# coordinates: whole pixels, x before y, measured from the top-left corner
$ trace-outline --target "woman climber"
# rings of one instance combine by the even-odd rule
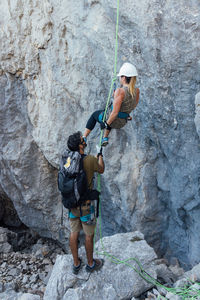
[[[121,68],[117,76],[120,77],[121,88],[116,89],[114,92],[114,99],[113,104],[111,108],[109,116],[107,120],[103,122],[104,110],[99,110],[94,112],[90,117],[86,125],[85,131],[83,136],[86,142],[87,141],[87,137],[96,125],[96,122],[100,123],[101,129],[105,129],[104,134],[102,141],[102,146],[106,146],[108,143],[108,136],[112,128],[118,129],[123,128],[127,121],[132,119],[129,114],[134,110],[138,103],[139,99],[139,88],[135,88],[136,80],[136,76],[138,76],[137,70],[134,65],[128,63],[124,63]]]

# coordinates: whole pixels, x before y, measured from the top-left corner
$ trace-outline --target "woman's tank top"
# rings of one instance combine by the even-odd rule
[[[125,92],[125,96],[123,100],[121,105],[120,112],[124,112],[130,114],[135,108],[137,104],[136,101],[136,92],[133,98],[129,91],[127,86],[123,87],[123,88]],[[123,127],[127,122],[127,120],[126,119],[122,119],[117,117],[112,123],[111,126],[110,124],[111,128],[114,128],[119,129]]]

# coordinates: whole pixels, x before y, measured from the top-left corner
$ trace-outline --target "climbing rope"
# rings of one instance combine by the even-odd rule
[[[115,82],[117,78],[117,63],[118,45],[118,37],[119,19],[119,0],[117,0],[117,11],[116,26],[115,43],[115,47],[114,64],[113,77],[112,79],[110,88],[106,104],[105,111],[104,109],[103,121],[105,121],[107,111],[111,97],[112,92],[113,90],[113,86],[115,86]],[[103,133],[103,130],[101,130],[100,141],[100,147],[101,145]]]
[[[191,299],[198,299],[200,296],[200,289],[196,289],[186,285],[183,287],[173,288],[167,287],[163,285],[157,280],[145,271],[142,266],[138,259],[134,258],[130,258],[123,260],[121,260],[106,251],[103,242],[102,236],[101,217],[101,197],[100,195],[99,204],[99,216],[98,221],[99,227],[100,241],[102,249],[102,252],[97,251],[95,244],[96,235],[97,229],[97,225],[95,229],[94,240],[94,246],[95,252],[101,255],[105,256],[112,262],[116,264],[124,264],[133,269],[142,278],[147,282],[155,286],[161,287],[167,291],[175,295],[181,296],[182,300]],[[118,39],[119,17],[119,0],[117,0],[117,14],[116,18],[115,41],[115,46],[114,65],[113,76],[105,108],[103,117],[103,121],[105,121],[106,115],[111,97],[112,92],[116,87],[115,82],[117,78],[117,67],[118,45]],[[98,174],[97,183],[97,188],[100,193],[101,191],[101,179],[100,174]],[[101,130],[99,146],[101,146],[103,135],[103,130]],[[138,267],[134,267],[129,261],[134,261]],[[192,285],[195,282],[190,281]],[[197,284],[200,285],[200,283]],[[164,297],[161,298],[164,299]]]

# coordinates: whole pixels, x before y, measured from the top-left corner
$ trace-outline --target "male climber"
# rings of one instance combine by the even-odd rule
[[[88,224],[87,219],[91,213],[91,201],[87,200],[81,206],[76,208],[70,209],[69,215],[70,227],[71,231],[70,238],[70,247],[72,254],[74,263],[73,264],[73,273],[77,275],[80,269],[81,269],[82,263],[81,259],[78,255],[78,238],[80,230],[83,229],[85,236],[85,247],[87,259],[86,272],[92,272],[98,270],[103,266],[103,259],[93,259],[93,242],[94,236],[95,224]],[[99,153],[97,157],[90,155],[85,156],[83,160],[83,168],[86,173],[88,184],[88,188],[92,190],[93,181],[93,177],[95,172],[102,174],[104,171],[104,163],[102,153]],[[77,132],[69,136],[67,144],[70,151],[78,151],[82,155],[84,155],[84,151],[86,144],[82,136],[81,132]],[[81,211],[81,216],[79,215]]]

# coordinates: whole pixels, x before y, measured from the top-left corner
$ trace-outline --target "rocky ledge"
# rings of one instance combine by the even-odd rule
[[[112,236],[103,238],[103,240],[96,243],[96,255],[105,259],[104,266],[99,271],[89,274],[85,271],[86,260],[84,247],[80,247],[80,255],[83,261],[83,266],[78,275],[73,275],[71,270],[72,266],[72,259],[71,255],[58,256],[46,288],[44,296],[44,300],[66,300],[70,299],[77,300],[90,300],[94,299],[99,300],[105,299],[112,300],[128,299],[126,300],[141,299],[174,299],[178,296],[173,293],[173,287],[176,281],[184,275],[184,270],[178,266],[178,260],[174,260],[174,265],[169,266],[166,260],[162,259],[158,259],[153,249],[149,246],[140,232],[128,232],[130,233],[118,234]],[[142,279],[135,270],[141,270],[136,260],[141,263],[144,270],[164,286],[158,286]],[[190,281],[194,272],[185,275],[185,279],[180,279],[178,286],[179,288],[187,283],[191,286],[194,282]],[[196,273],[199,272],[197,267]]]
[[[53,241],[49,239],[38,238],[27,232],[22,235],[22,232],[15,233],[5,228],[0,228],[0,247],[7,253],[1,253],[0,258],[0,300],[67,300],[71,299],[76,300],[100,300],[104,299],[113,300],[120,300],[125,299],[129,300],[160,299],[182,300],[181,291],[187,292],[188,298],[199,299],[200,295],[200,264],[195,266],[192,270],[186,272],[178,265],[178,260],[174,259],[174,265],[169,265],[165,259],[158,259],[156,254],[152,248],[146,242],[142,233],[138,232],[133,232],[117,234],[113,236],[105,237],[95,245],[95,255],[104,259],[104,265],[100,271],[89,274],[85,271],[85,266],[87,262],[84,247],[80,245],[79,254],[83,260],[83,265],[78,275],[72,274],[72,258],[71,254],[65,254],[63,250]],[[138,263],[141,263],[143,269],[155,279],[159,284],[145,281],[136,271],[141,269]],[[27,246],[27,238],[29,238],[29,246]],[[26,247],[22,248],[22,242]],[[17,251],[17,245],[21,250]]]

